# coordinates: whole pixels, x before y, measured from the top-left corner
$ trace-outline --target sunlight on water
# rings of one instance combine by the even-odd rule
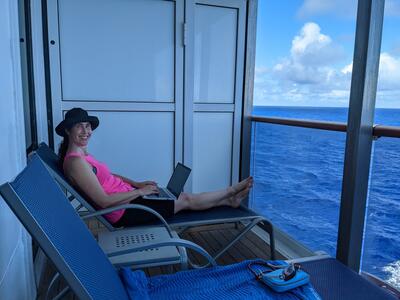
[[[400,288],[400,260],[397,261],[392,263],[382,268],[384,269],[382,270],[386,272],[390,275],[388,275],[388,279],[386,281],[390,284],[396,287],[396,288]]]

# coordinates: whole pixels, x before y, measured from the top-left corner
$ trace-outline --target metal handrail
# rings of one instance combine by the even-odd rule
[[[391,137],[400,138],[400,127],[394,126],[389,126],[379,125],[375,124],[373,130],[373,135],[376,137]]]
[[[313,120],[299,119],[281,118],[271,117],[255,116],[251,116],[251,120],[257,122],[284,125],[309,128],[325,130],[346,132],[348,126],[344,123],[335,122],[321,121]]]
[[[347,123],[325,121],[315,120],[299,119],[283,118],[272,117],[256,116],[250,116],[251,121],[256,122],[272,124],[284,125],[298,127],[317,129],[323,130],[345,132],[347,131]],[[373,126],[373,136],[378,138],[381,137],[391,137],[400,138],[400,127],[394,126],[386,126],[377,124]]]

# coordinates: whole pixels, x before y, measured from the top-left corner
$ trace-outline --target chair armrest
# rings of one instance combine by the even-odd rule
[[[113,212],[114,211],[122,209],[134,209],[143,210],[148,212],[156,216],[163,224],[166,228],[171,238],[173,238],[172,230],[164,218],[156,211],[150,208],[143,205],[135,204],[124,204],[117,206],[108,208],[96,211],[96,212],[89,213],[82,216],[81,217],[82,220],[89,219],[98,216]]]
[[[118,250],[113,252],[107,253],[107,256],[110,257],[121,255],[144,250],[149,249],[168,246],[184,247],[195,251],[199,253],[203,256],[210,262],[206,265],[210,265],[215,266],[217,265],[214,259],[205,249],[198,245],[190,241],[178,238],[173,238],[171,239],[154,241],[140,245],[141,246],[134,245],[130,246],[125,246],[123,250]]]

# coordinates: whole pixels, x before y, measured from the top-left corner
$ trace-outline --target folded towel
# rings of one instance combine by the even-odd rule
[[[284,299],[292,300],[303,299],[320,300],[319,296],[310,283],[283,293],[279,293],[275,292],[261,282],[256,280],[255,277],[248,268],[250,261],[245,261],[231,265],[185,271],[172,274],[148,277],[141,271],[133,271],[128,268],[121,268],[120,275],[128,294],[132,300],[165,299],[202,299],[206,300],[241,299]],[[262,260],[254,260],[254,262],[258,262]]]

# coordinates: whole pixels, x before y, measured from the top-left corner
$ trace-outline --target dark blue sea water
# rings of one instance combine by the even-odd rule
[[[345,133],[258,123],[254,123],[253,128],[252,159],[251,171],[255,179],[255,185],[252,192],[250,205],[254,209],[262,213],[281,229],[313,250],[322,250],[333,256],[336,256],[336,246],[345,143]],[[392,138],[380,138],[374,142],[371,170],[362,263],[362,269],[400,287],[400,139]],[[347,108],[281,107],[254,107],[253,115],[347,122]],[[400,126],[400,109],[376,109],[375,124]]]

